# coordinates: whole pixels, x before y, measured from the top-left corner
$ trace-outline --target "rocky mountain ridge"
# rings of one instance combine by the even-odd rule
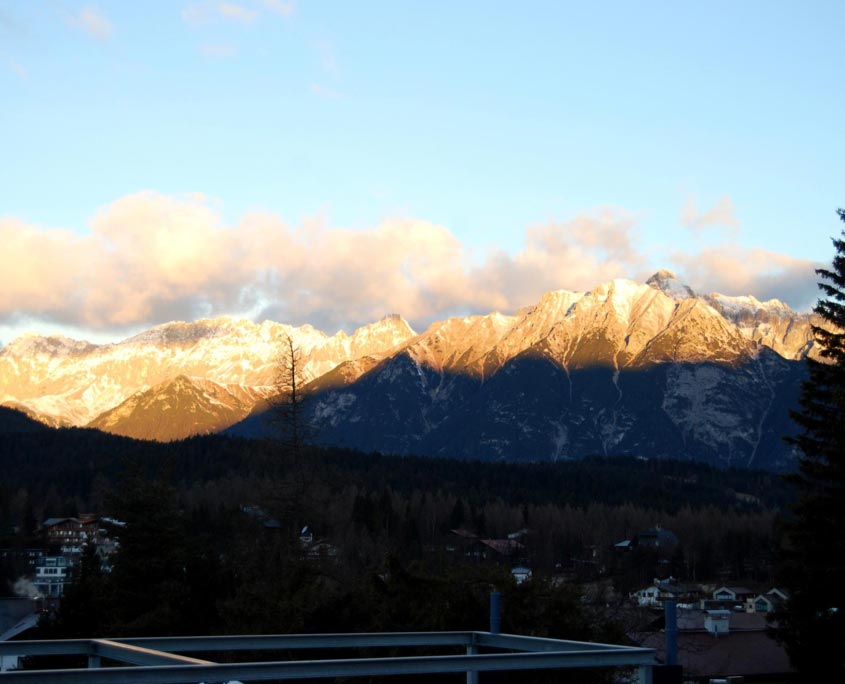
[[[321,376],[343,361],[369,355],[383,355],[413,336],[414,332],[400,316],[389,316],[380,321],[360,328],[350,336],[342,331],[330,337],[309,325],[297,327],[266,321],[260,324],[227,318],[205,319],[193,323],[175,322],[158,326],[119,343],[98,345],[57,337],[23,336],[0,350],[0,403],[22,409],[49,422],[68,425],[86,425],[139,392],[147,392],[180,376],[228,387],[237,386],[259,397],[269,396],[273,391],[281,340],[288,334],[302,354],[301,370],[305,381]]]
[[[810,316],[794,312],[777,300],[762,303],[752,297],[699,296],[667,271],[658,272],[644,284],[622,279],[604,282],[588,292],[552,291],[513,316],[499,313],[452,318],[436,322],[418,336],[401,317],[393,315],[354,331],[330,336],[308,325],[296,327],[266,321],[260,324],[223,318],[163,324],[117,344],[95,345],[59,337],[24,336],[0,351],[0,403],[24,410],[50,424],[89,425],[128,436],[166,440],[227,428],[252,412],[260,414],[273,391],[281,338],[289,334],[301,353],[302,379],[314,398],[314,417],[324,423],[326,439],[335,443],[405,453],[446,453],[501,458],[568,458],[591,453],[654,449],[652,438],[640,433],[639,425],[655,425],[665,418],[680,450],[688,439],[706,458],[755,461],[773,405],[792,400],[782,385],[794,385],[794,362],[814,353]],[[233,429],[246,435],[262,431],[258,414]],[[722,405],[737,390],[746,406]],[[637,406],[626,404],[638,393],[645,393]],[[656,415],[641,415],[645,405]]]

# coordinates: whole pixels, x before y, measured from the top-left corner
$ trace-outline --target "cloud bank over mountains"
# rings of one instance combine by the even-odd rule
[[[122,197],[95,214],[86,233],[31,225],[15,217],[0,218],[0,270],[5,274],[0,296],[0,324],[11,326],[26,320],[116,334],[166,321],[230,314],[295,323],[308,321],[325,330],[348,329],[397,311],[420,329],[435,319],[462,313],[517,310],[551,289],[586,289],[613,277],[645,278],[660,267],[670,266],[696,290],[781,298],[795,308],[807,308],[817,297],[813,262],[739,244],[735,235],[696,254],[673,250],[661,255],[646,254],[638,242],[636,217],[620,209],[603,209],[562,222],[553,222],[527,228],[521,248],[515,254],[493,249],[480,253],[460,241],[449,228],[414,218],[387,219],[366,229],[336,228],[317,218],[295,226],[274,213],[248,213],[231,226],[223,221],[219,203],[200,194],[173,196],[147,191]]]

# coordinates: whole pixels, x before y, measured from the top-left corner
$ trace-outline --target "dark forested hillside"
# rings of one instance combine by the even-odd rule
[[[311,447],[307,458],[314,477],[329,487],[354,484],[367,489],[389,488],[398,492],[442,490],[481,501],[498,498],[512,505],[554,503],[582,506],[592,503],[615,505],[628,504],[671,513],[685,506],[715,506],[742,510],[782,507],[789,497],[789,489],[775,473],[739,469],[721,470],[702,464],[682,461],[623,458],[591,458],[580,461],[518,464],[367,454],[347,449]],[[137,469],[151,477],[161,476],[179,488],[186,489],[207,482],[238,478],[272,476],[286,462],[279,446],[271,441],[258,441],[214,435],[167,443],[147,442],[118,437],[90,429],[46,429],[15,411],[5,410],[3,425],[33,425],[33,430],[4,429],[0,443],[0,467],[4,473],[3,486],[7,491],[25,487],[46,506],[45,496],[86,501],[97,487],[112,484],[128,468]]]
[[[492,585],[501,590],[508,607],[503,627],[514,631],[579,639],[620,640],[625,632],[607,606],[658,575],[701,580],[771,582],[775,517],[791,494],[776,475],[762,471],[720,470],[690,462],[620,458],[537,464],[501,464],[362,453],[349,450],[306,447],[297,460],[276,442],[209,436],[164,444],[138,441],[84,429],[8,431],[0,439],[0,547],[11,550],[43,546],[46,542],[39,524],[46,518],[91,512],[124,521],[110,531],[121,542],[105,574],[92,553],[84,555],[59,610],[43,618],[37,637],[250,632],[379,631],[484,628],[486,595]],[[620,554],[615,544],[657,527],[671,531],[678,545],[663,552],[646,546]],[[0,594],[9,592],[23,570],[17,564],[0,561]],[[518,584],[510,570],[526,563],[535,574],[531,582]],[[584,586],[599,581],[604,589],[595,602],[584,603]],[[504,554],[490,550],[504,543],[512,549]]]

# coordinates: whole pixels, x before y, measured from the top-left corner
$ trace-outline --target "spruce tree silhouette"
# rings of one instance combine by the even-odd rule
[[[792,418],[802,429],[801,435],[788,440],[800,449],[799,472],[789,477],[799,488],[800,498],[793,508],[794,518],[786,523],[786,535],[782,553],[784,581],[791,594],[784,608],[775,614],[777,636],[786,647],[794,666],[802,673],[820,677],[819,681],[841,681],[845,673],[845,512],[845,229],[841,238],[832,240],[836,250],[831,269],[818,269],[819,287],[825,295],[814,308],[824,323],[813,328],[816,341],[820,345],[822,361],[808,360],[809,377],[803,384],[799,411],[793,412]],[[839,217],[845,222],[845,210],[839,209]]]

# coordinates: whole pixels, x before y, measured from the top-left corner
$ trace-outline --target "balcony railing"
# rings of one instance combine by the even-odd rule
[[[202,682],[252,681],[466,672],[467,684],[476,684],[479,672],[576,668],[632,668],[637,684],[652,684],[653,649],[482,632],[419,632],[415,633],[366,633],[240,636],[169,637],[0,642],[0,656],[86,655],[89,668],[11,671],[0,675],[2,684],[21,684],[37,682],[64,684],[191,684]],[[401,656],[279,661],[270,660],[230,663],[214,662],[196,657],[205,652],[221,653],[238,651],[271,652],[316,649],[398,648],[400,647],[459,648],[462,653],[450,655]],[[101,668],[103,659],[120,665]]]

